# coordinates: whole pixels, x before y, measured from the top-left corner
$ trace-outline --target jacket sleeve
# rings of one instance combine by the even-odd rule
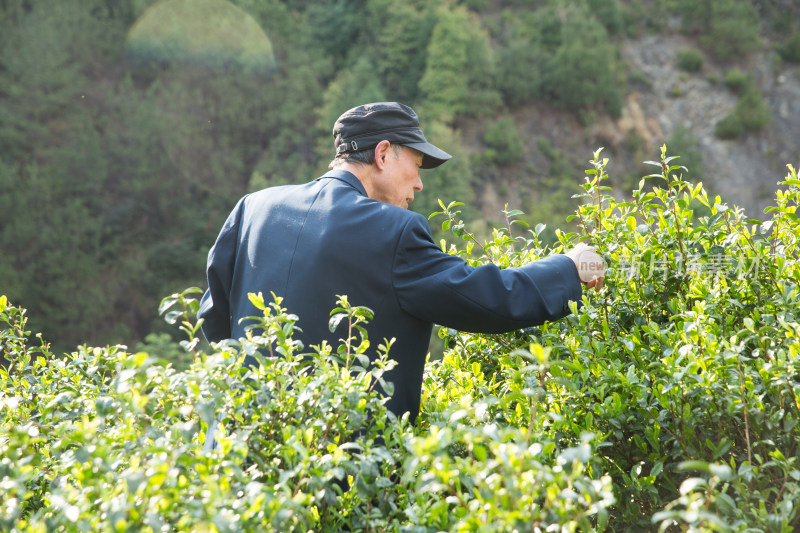
[[[577,270],[572,260],[563,255],[554,255],[518,268],[501,269],[491,264],[472,267],[460,258],[446,254],[433,242],[427,222],[423,217],[413,217],[403,231],[398,243],[393,271],[393,285],[401,308],[410,314],[427,321],[460,330],[481,333],[498,333],[536,325],[562,318],[570,313],[568,304],[571,300],[581,303],[582,289]]]
[[[201,300],[197,318],[203,319],[202,330],[208,342],[218,342],[231,337],[231,330],[230,294],[237,251],[239,228],[244,201],[244,197],[238,203],[227,219],[214,245],[209,251],[207,265],[207,274],[208,288]]]

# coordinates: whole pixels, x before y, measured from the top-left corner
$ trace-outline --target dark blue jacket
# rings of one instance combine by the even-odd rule
[[[569,313],[568,300],[580,301],[582,290],[576,267],[570,258],[558,254],[515,269],[500,269],[491,264],[475,268],[443,252],[432,240],[427,220],[420,214],[368,198],[362,183],[350,172],[334,169],[311,183],[270,188],[245,196],[234,208],[209,254],[207,272],[209,288],[202,300],[198,316],[204,319],[202,329],[209,342],[244,336],[244,325],[238,319],[259,314],[249,301],[246,294],[262,292],[268,299],[271,291],[284,298],[283,305],[290,312],[299,316],[300,338],[306,348],[326,340],[335,348],[344,334],[338,330],[331,334],[328,328],[330,311],[336,306],[337,295],[347,295],[351,304],[369,307],[375,314],[367,329],[372,347],[392,338],[396,339],[389,356],[399,363],[386,377],[396,388],[387,408],[399,415],[409,412],[413,421],[419,412],[422,377],[433,323],[464,331],[490,333],[504,332],[562,318]]]

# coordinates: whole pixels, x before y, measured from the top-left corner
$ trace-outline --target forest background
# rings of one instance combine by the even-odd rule
[[[450,163],[423,175],[425,190],[411,207],[428,216],[439,200],[465,202],[464,216],[478,232],[501,219],[503,206],[524,211],[528,223],[547,223],[546,240],[574,209],[587,158],[599,146],[605,146],[614,167],[614,195],[624,198],[644,172],[639,162],[656,157],[656,147],[665,141],[694,179],[746,207],[753,218],[773,196],[778,168],[796,160],[800,123],[800,4],[790,0],[447,0],[425,1],[356,0],[283,2],[276,0],[0,0],[0,293],[29,310],[30,326],[61,351],[85,342],[166,345],[170,334],[156,312],[160,298],[190,286],[204,286],[205,257],[230,209],[243,194],[271,185],[309,181],[322,173],[333,154],[330,128],[340,112],[367,101],[398,100],[416,108],[428,138],[455,156]]]

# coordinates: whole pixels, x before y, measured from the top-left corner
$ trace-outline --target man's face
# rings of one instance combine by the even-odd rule
[[[375,177],[372,197],[377,200],[407,209],[414,198],[415,193],[421,191],[423,187],[419,172],[423,159],[423,154],[416,150],[400,145],[397,150],[391,149],[387,151],[383,170]]]

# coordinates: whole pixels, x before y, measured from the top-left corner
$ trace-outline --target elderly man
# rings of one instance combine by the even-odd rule
[[[580,274],[601,261],[591,248],[585,246],[514,269],[502,270],[491,264],[473,268],[461,259],[445,253],[433,242],[426,217],[406,209],[423,188],[419,170],[437,167],[452,157],[426,140],[414,111],[405,105],[389,102],[363,105],[344,112],[333,127],[336,155],[326,174],[309,183],[270,188],[244,196],[232,211],[209,255],[207,272],[209,288],[202,300],[199,315],[206,338],[213,342],[245,335],[240,319],[257,313],[246,294],[271,291],[284,298],[283,305],[299,317],[300,339],[306,347],[326,340],[334,346],[343,333],[328,331],[329,312],[336,304],[337,295],[347,295],[351,303],[372,308],[375,317],[366,329],[375,346],[385,339],[396,339],[389,354],[398,364],[385,378],[394,383],[394,391],[386,406],[398,416],[408,412],[413,422],[419,410],[423,370],[433,323],[464,331],[494,333],[523,328],[562,318],[569,313],[568,301],[582,298],[582,277],[588,287],[600,288],[604,271],[596,269],[592,280]]]

